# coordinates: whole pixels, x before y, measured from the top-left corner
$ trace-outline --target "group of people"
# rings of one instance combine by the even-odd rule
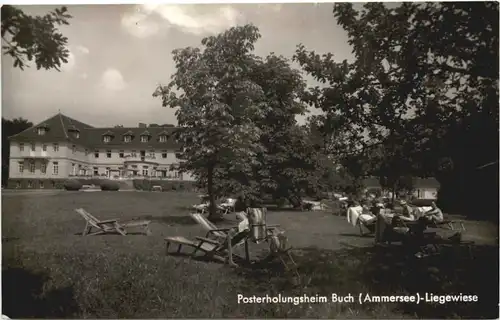
[[[391,225],[395,227],[410,221],[418,221],[418,224],[424,228],[430,225],[443,221],[444,218],[442,210],[437,206],[435,202],[432,202],[430,208],[420,208],[411,206],[404,200],[400,200],[399,203],[402,208],[401,212],[393,213]],[[359,200],[349,200],[347,207],[347,221],[355,226],[359,223],[363,223],[365,226],[375,222],[381,211],[387,209],[387,205],[380,199],[373,199],[366,198]]]

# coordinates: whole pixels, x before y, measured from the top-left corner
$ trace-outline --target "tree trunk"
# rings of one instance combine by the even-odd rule
[[[214,167],[215,166],[210,166],[208,167],[207,180],[207,188],[209,199],[209,214],[208,219],[211,221],[218,221],[222,220],[222,218],[219,214],[216,205],[213,185]]]

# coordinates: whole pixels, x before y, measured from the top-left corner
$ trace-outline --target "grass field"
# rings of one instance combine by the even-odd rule
[[[498,227],[484,222],[467,221],[467,236],[478,244],[473,251],[473,260],[461,254],[446,255],[422,261],[407,261],[399,246],[388,248],[374,247],[372,237],[361,237],[344,219],[325,212],[291,212],[269,211],[267,222],[281,224],[290,240],[302,279],[300,284],[290,275],[279,268],[232,268],[218,263],[189,259],[184,256],[166,256],[163,237],[175,235],[191,237],[205,234],[189,217],[189,206],[199,201],[195,194],[185,193],[112,192],[10,192],[2,195],[2,285],[3,313],[12,318],[141,318],[229,317],[384,318],[450,317],[479,318],[498,317]],[[409,294],[415,292],[477,294],[480,302],[469,304],[385,304],[333,303],[311,304],[238,304],[237,295],[284,296],[347,294]],[[152,236],[133,234],[125,237],[112,235],[89,237],[80,236],[84,226],[84,220],[73,211],[81,206],[101,219],[118,218],[122,219],[145,218],[152,220]],[[257,257],[267,249],[265,244],[252,246],[252,256]],[[236,223],[234,214],[230,214],[226,224]]]

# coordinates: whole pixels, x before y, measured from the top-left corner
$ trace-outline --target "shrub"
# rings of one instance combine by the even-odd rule
[[[70,180],[66,180],[63,185],[65,190],[70,191],[78,191],[82,188],[82,184],[80,181],[72,179],[68,179]]]
[[[120,186],[118,182],[107,180],[105,180],[101,182],[101,190],[104,191],[118,191],[120,188]]]

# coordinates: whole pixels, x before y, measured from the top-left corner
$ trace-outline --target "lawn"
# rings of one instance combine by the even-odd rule
[[[498,314],[498,227],[483,222],[467,221],[468,237],[478,243],[473,252],[473,260],[459,253],[418,261],[408,259],[399,246],[388,248],[374,247],[372,237],[361,237],[344,219],[325,212],[269,211],[268,222],[280,224],[289,238],[302,278],[300,283],[281,268],[233,268],[218,263],[178,256],[166,256],[163,237],[173,235],[192,237],[205,234],[188,216],[190,205],[198,202],[196,195],[188,193],[112,192],[62,192],[40,193],[13,192],[2,195],[2,285],[3,313],[12,318],[180,318],[192,317],[209,318],[273,317],[336,318],[407,318],[432,317],[495,318]],[[478,294],[479,302],[466,304],[390,303],[359,304],[355,303],[285,304],[238,304],[238,295],[326,296],[366,293],[377,294],[409,294],[414,292]],[[101,219],[118,218],[122,219],[145,218],[152,220],[152,236],[133,234],[125,237],[112,235],[81,237],[84,221],[73,209],[82,207]],[[252,256],[257,257],[266,251],[265,245],[252,245]],[[235,224],[234,214],[229,214],[227,224]]]

